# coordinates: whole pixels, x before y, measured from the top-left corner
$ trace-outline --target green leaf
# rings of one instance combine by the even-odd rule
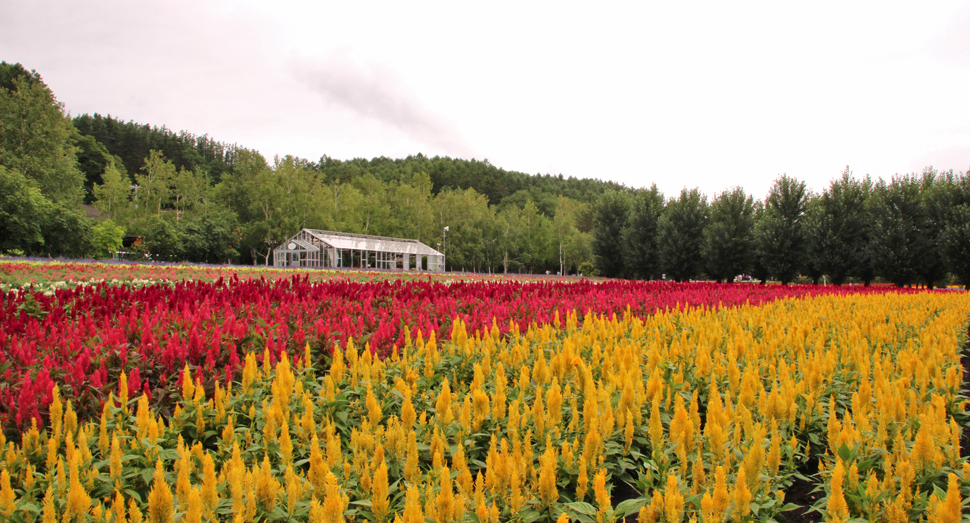
[[[592,516],[596,516],[597,510],[594,506],[588,503],[584,502],[572,502],[564,504],[564,505],[577,513]]]
[[[624,517],[637,513],[647,502],[647,498],[639,498],[627,499],[617,505],[614,512]]]

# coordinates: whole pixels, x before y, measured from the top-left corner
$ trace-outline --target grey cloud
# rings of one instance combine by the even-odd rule
[[[473,156],[454,126],[450,121],[435,114],[422,105],[408,90],[401,79],[388,70],[378,67],[364,67],[342,58],[333,58],[324,62],[300,62],[293,65],[294,76],[326,100],[366,117],[371,118],[398,130],[413,140],[438,148],[448,155],[467,158]]]

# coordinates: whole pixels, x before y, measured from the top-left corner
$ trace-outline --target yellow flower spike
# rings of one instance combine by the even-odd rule
[[[56,509],[54,505],[54,499],[56,495],[52,486],[49,486],[44,497],[42,513],[42,523],[58,523]]]
[[[579,465],[579,471],[577,480],[576,495],[576,499],[580,501],[584,500],[588,487],[588,481],[587,462],[585,459],[581,459]]]
[[[29,491],[33,489],[35,482],[35,472],[31,463],[27,463],[26,467],[24,471],[24,480],[25,490]]]
[[[98,447],[102,458],[108,453],[110,445],[110,440],[107,429],[107,421],[110,416],[110,402],[105,401],[100,418],[99,430]]]
[[[0,473],[0,513],[8,517],[12,515],[16,509],[16,495],[11,486],[11,482],[9,473],[7,469],[3,469]]]
[[[114,519],[112,523],[127,523],[127,511],[126,511],[124,499],[120,491],[116,489],[115,491],[115,495],[112,499],[111,512]]]
[[[546,442],[546,449],[540,460],[540,471],[538,481],[538,489],[539,497],[542,502],[543,506],[549,507],[558,500],[559,496],[558,490],[556,485],[557,475],[557,456],[556,447],[552,444],[551,437],[547,437]]]
[[[209,453],[204,453],[202,460],[202,482],[201,497],[207,517],[212,517],[219,502],[217,487],[219,480],[215,472],[215,464],[213,458]]]
[[[80,454],[75,454],[73,459],[69,462],[69,481],[67,499],[67,504],[65,512],[65,520],[75,516],[80,516],[88,512],[91,506],[92,501],[85,488],[80,481],[80,474],[78,469],[80,458]]]
[[[174,523],[174,518],[173,495],[165,480],[165,475],[161,459],[158,459],[156,463],[151,490],[148,497],[148,523]]]
[[[200,493],[198,488],[192,487],[187,496],[187,508],[185,518],[186,523],[202,523],[203,511],[203,506]]]
[[[705,491],[701,500],[701,514],[705,523],[719,523],[722,519],[721,514],[715,513],[713,498],[710,493],[710,491]],[[641,509],[641,515],[646,508],[646,507]],[[637,518],[642,522],[643,518]]]
[[[598,521],[605,523],[607,520],[606,516],[608,511],[612,509],[611,499],[609,494],[606,489],[606,469],[599,469],[594,478],[593,486],[594,496],[598,506],[597,517]]]
[[[838,458],[830,480],[830,487],[829,500],[827,506],[829,517],[838,517],[843,521],[849,516],[848,507],[843,492],[843,484],[845,472],[842,460]]]
[[[403,512],[403,519],[404,523],[424,523],[424,515],[420,503],[420,492],[418,487],[412,483],[409,483],[406,492],[406,497],[405,506]]]
[[[293,446],[289,426],[286,420],[283,420],[280,432],[279,442],[282,459],[284,464],[287,464],[291,461],[293,452]]]
[[[669,523],[681,523],[684,512],[684,497],[680,492],[676,475],[669,475],[666,481],[666,485],[664,493],[664,507],[665,521]]]
[[[452,397],[449,383],[447,379],[444,379],[441,386],[435,405],[435,417],[440,426],[446,426],[452,421],[452,412],[451,407]]]
[[[649,426],[649,431],[653,453],[655,458],[662,456],[662,448],[664,444],[664,429],[661,421],[659,405],[660,405],[660,394],[653,397]]]
[[[130,523],[142,523],[143,519],[143,514],[133,499],[129,500],[129,519]]]
[[[439,491],[436,500],[436,509],[438,517],[437,521],[451,521],[454,519],[455,501],[454,493],[452,488],[451,475],[449,468],[445,466],[441,468],[439,475]]]
[[[191,402],[194,396],[195,388],[190,369],[186,362],[182,374],[182,396],[184,402]]]

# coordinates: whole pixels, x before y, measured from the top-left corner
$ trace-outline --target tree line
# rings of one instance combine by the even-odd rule
[[[597,267],[604,276],[643,278],[664,277],[680,281],[701,278],[729,281],[745,274],[762,282],[771,279],[787,283],[801,277],[816,283],[822,280],[839,285],[853,280],[867,285],[878,278],[900,286],[918,284],[931,287],[949,284],[954,278],[965,285],[970,284],[970,174],[926,168],[921,174],[896,175],[889,181],[854,177],[848,168],[818,195],[808,191],[804,182],[784,175],[776,179],[764,201],[756,200],[738,187],[721,192],[709,200],[697,189],[683,189],[678,196],[665,199],[657,189],[607,192],[596,204],[593,246]]]
[[[94,114],[69,118],[39,75],[16,64],[0,63],[0,253],[42,256],[106,256],[119,249],[123,235],[139,236],[133,254],[158,260],[271,264],[272,249],[303,227],[418,239],[447,253],[447,269],[481,272],[584,273],[614,277],[730,280],[741,274],[792,282],[798,275],[840,283],[881,278],[901,284],[942,284],[953,274],[966,283],[970,241],[967,176],[951,172],[898,176],[889,182],[853,178],[848,170],[821,194],[810,194],[804,183],[782,175],[762,202],[735,187],[708,200],[697,188],[668,199],[655,187],[635,190],[613,182],[507,171],[484,161],[414,155],[403,159],[375,158],[343,161],[324,156],[317,162],[290,156],[268,160],[256,151],[201,136]]]

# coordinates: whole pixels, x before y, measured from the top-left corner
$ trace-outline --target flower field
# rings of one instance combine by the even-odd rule
[[[624,282],[394,281],[314,281],[299,276],[283,279],[217,279],[135,287],[102,283],[41,293],[9,292],[0,300],[0,395],[0,517],[14,521],[493,521],[615,521],[628,516],[641,521],[784,521],[792,508],[784,494],[795,482],[819,485],[818,515],[830,521],[961,521],[963,500],[970,497],[970,468],[961,454],[961,437],[966,421],[961,355],[966,352],[970,293],[878,289]]]
[[[325,281],[336,277],[365,281],[381,279],[402,280],[406,281],[427,278],[426,273],[412,272],[408,273],[392,272],[278,268],[272,267],[211,265],[199,264],[143,263],[120,261],[88,262],[65,262],[45,260],[30,261],[26,260],[0,259],[0,293],[22,289],[31,289],[35,292],[51,292],[62,289],[104,283],[139,287],[156,283],[165,284],[186,280],[214,282],[220,279],[269,279],[288,278],[297,273],[313,281]],[[446,275],[436,275],[438,280],[449,279]]]

